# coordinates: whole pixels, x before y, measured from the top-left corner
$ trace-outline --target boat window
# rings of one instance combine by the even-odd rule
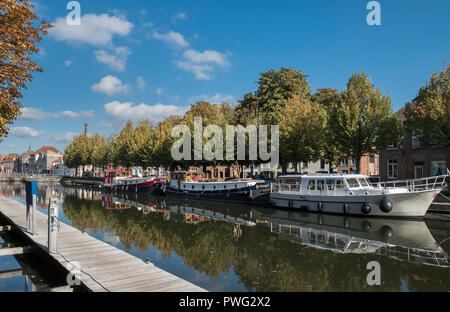
[[[224,185],[224,189],[228,188],[226,187],[228,186]]]
[[[317,189],[320,190],[324,190],[324,186],[325,182],[324,180],[318,180],[317,183]]]
[[[310,180],[308,184],[308,190],[315,190],[315,180]]]
[[[216,189],[216,186],[214,184],[213,189]]]
[[[348,184],[350,188],[355,188],[360,187],[360,186],[357,179],[353,178],[348,178],[350,179],[346,179]]]
[[[192,189],[194,189],[194,185],[192,185]]]
[[[202,185],[202,189],[205,189],[205,185]]]
[[[334,190],[334,180],[326,180],[327,188],[329,190]]]
[[[366,180],[366,179],[361,178],[359,179],[358,180],[358,181],[362,187],[368,187],[369,185]]]
[[[343,180],[336,180],[336,189],[341,189],[345,188],[345,185]]]

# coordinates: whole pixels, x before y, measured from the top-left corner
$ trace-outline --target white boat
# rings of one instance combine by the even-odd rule
[[[277,207],[300,209],[305,211],[351,215],[380,216],[387,217],[423,217],[434,199],[446,185],[446,175],[413,180],[407,180],[387,182],[372,184],[367,176],[351,174],[317,174],[315,175],[292,175],[280,176],[277,183],[271,185],[270,196],[271,203]]]

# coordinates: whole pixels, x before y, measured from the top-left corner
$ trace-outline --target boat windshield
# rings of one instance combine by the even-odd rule
[[[364,187],[368,187],[370,186],[366,179],[364,178],[359,178],[358,180],[361,186]]]
[[[359,184],[357,179],[355,178],[347,178],[346,180],[348,184],[349,188],[356,188],[360,187],[360,184]]]

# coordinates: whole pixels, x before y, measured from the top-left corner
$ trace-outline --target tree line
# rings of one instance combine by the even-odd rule
[[[137,166],[174,168],[178,166],[185,169],[190,166],[229,165],[237,161],[202,161],[190,160],[174,161],[171,156],[172,145],[179,139],[171,136],[172,127],[181,124],[186,125],[194,132],[194,117],[202,117],[203,128],[209,125],[217,125],[225,130],[226,125],[279,125],[279,154],[281,168],[285,173],[289,163],[306,162],[313,162],[323,158],[330,164],[330,168],[337,165],[342,159],[349,158],[359,159],[363,156],[376,154],[382,149],[399,144],[403,138],[406,130],[417,135],[423,146],[440,146],[448,149],[450,133],[449,108],[450,65],[446,64],[445,69],[433,75],[430,81],[420,89],[416,99],[406,106],[405,115],[406,121],[402,122],[394,112],[390,97],[374,86],[370,78],[362,71],[351,76],[344,90],[320,88],[313,94],[306,75],[299,70],[284,68],[273,70],[260,74],[257,90],[245,94],[234,107],[228,103],[214,104],[203,101],[191,105],[189,111],[182,116],[171,116],[156,124],[147,118],[135,125],[129,120],[119,133],[106,137],[96,133],[90,136],[80,135],[76,136],[66,149],[64,155],[65,165],[71,168],[87,165],[103,167],[109,164],[125,167]],[[257,165],[259,161],[238,161],[242,165]],[[359,173],[360,165],[357,160],[356,166]]]

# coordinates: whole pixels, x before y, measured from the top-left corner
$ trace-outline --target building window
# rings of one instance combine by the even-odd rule
[[[342,166],[348,166],[348,159],[343,159],[340,164]]]
[[[398,178],[398,160],[396,159],[388,159],[388,178],[390,179],[394,178]]]
[[[420,144],[419,140],[417,136],[413,135],[412,138],[412,149],[415,149],[420,148]]]
[[[342,170],[342,174],[348,174],[348,170]]]
[[[320,167],[321,169],[325,169],[325,159],[323,158],[321,158],[320,163]]]
[[[415,165],[414,168],[414,177],[415,179],[419,179],[423,178],[423,167],[424,169],[423,165]]]
[[[431,176],[434,176],[445,175],[447,171],[446,162],[444,161],[432,161],[431,164]]]

